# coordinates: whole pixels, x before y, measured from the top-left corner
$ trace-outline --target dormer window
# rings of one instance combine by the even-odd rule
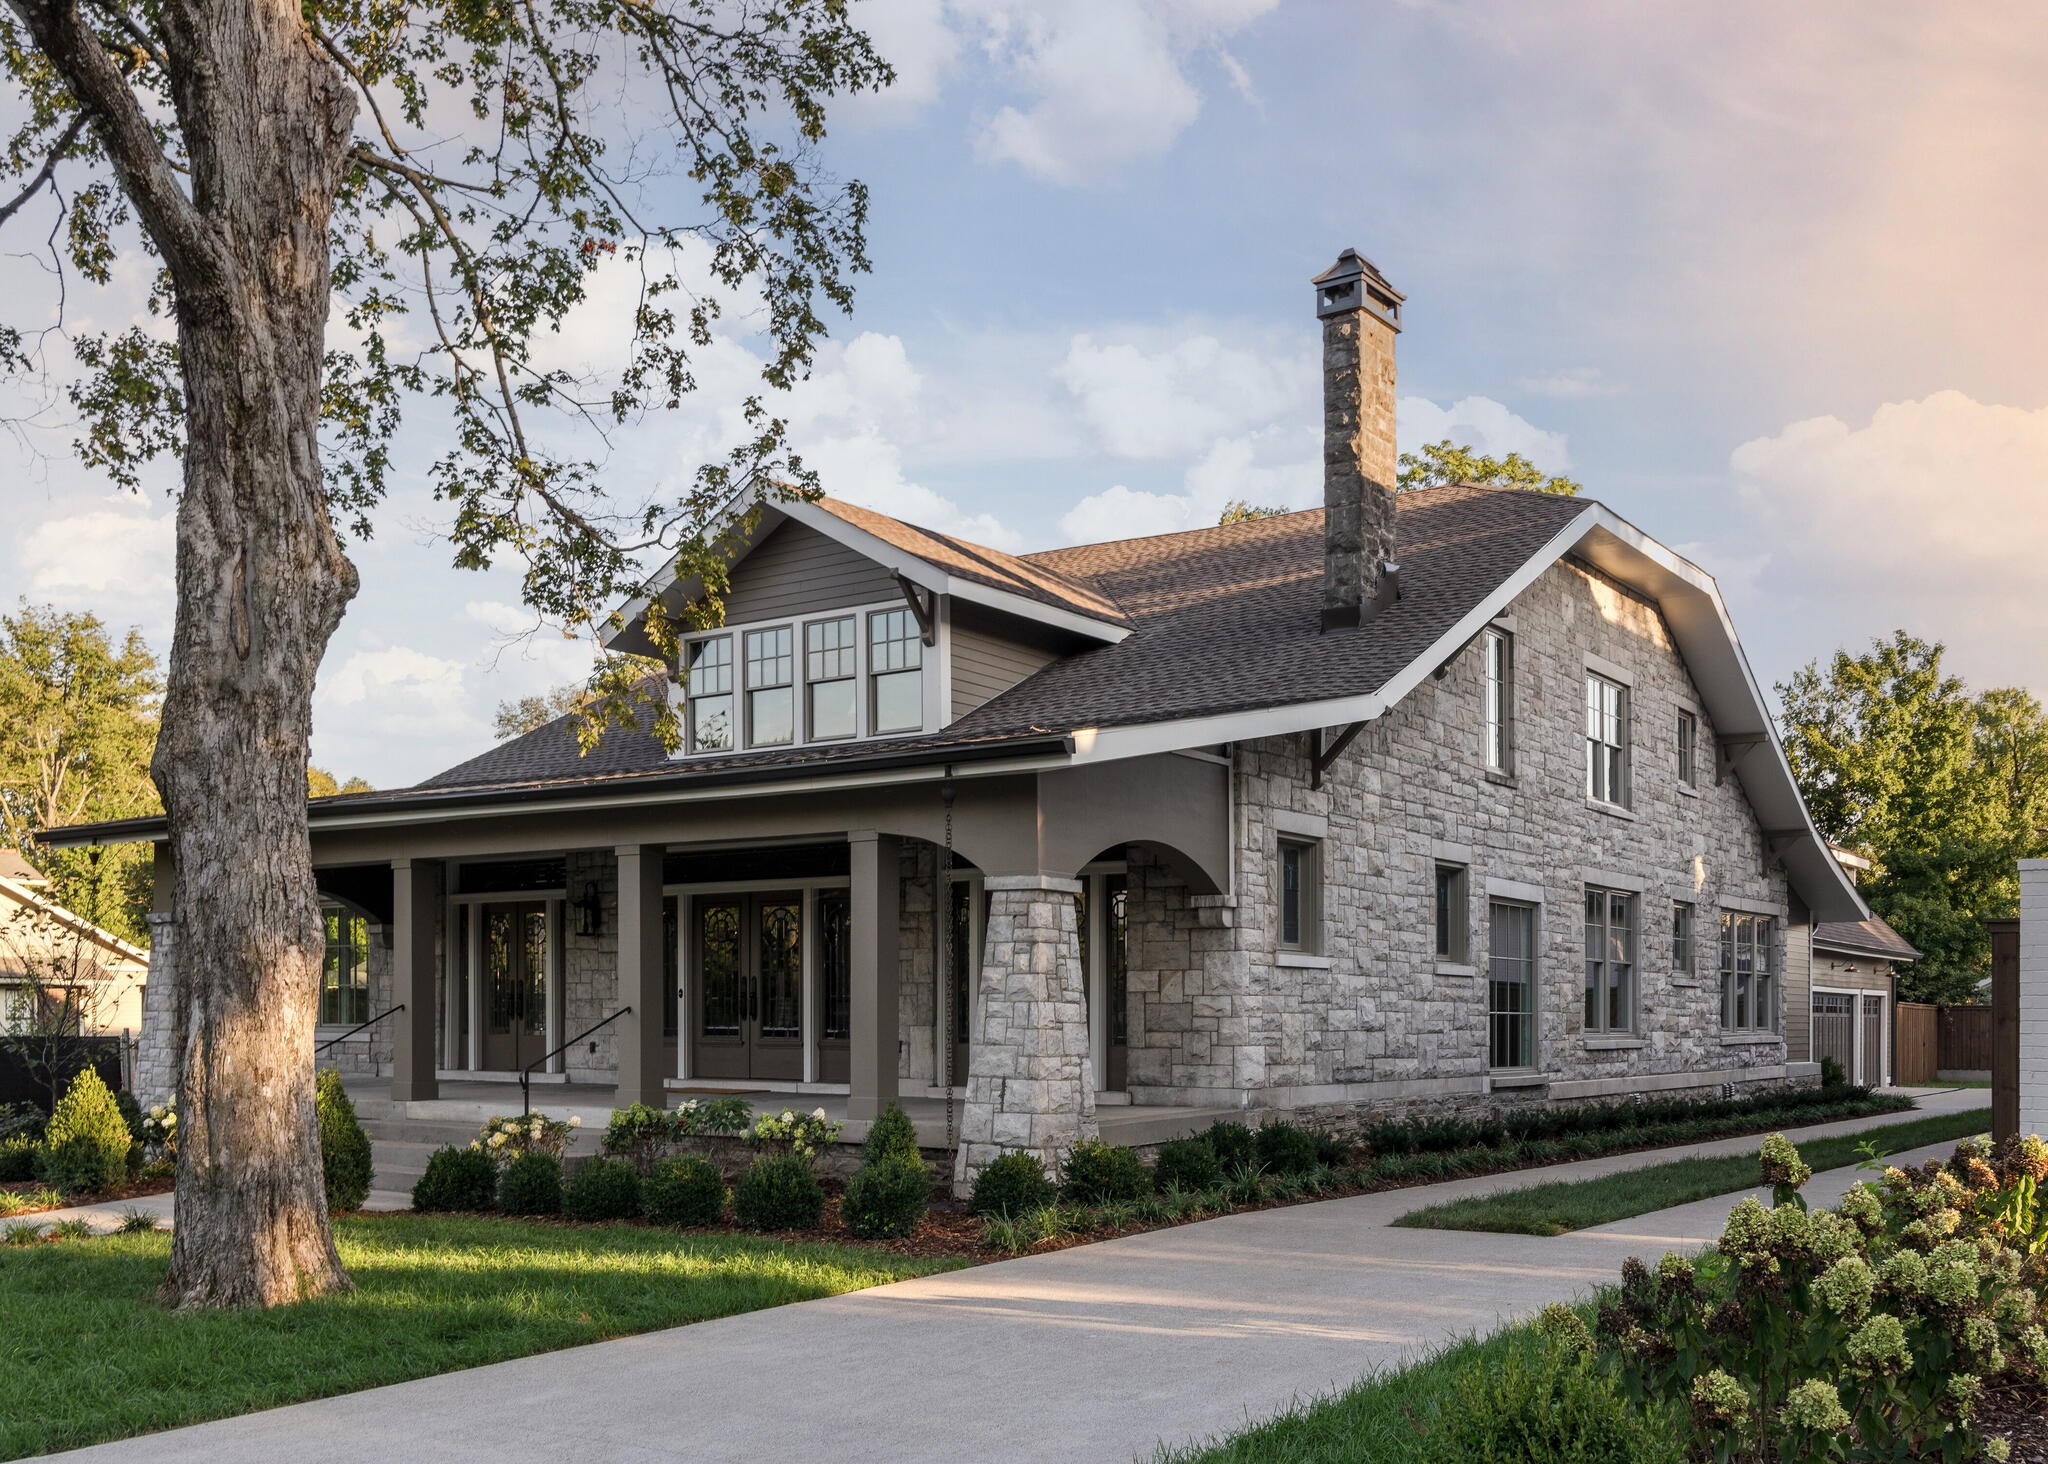
[[[811,740],[832,740],[856,736],[858,692],[856,622],[852,616],[810,622],[805,628],[805,671],[808,735]]]
[[[784,626],[744,633],[747,698],[748,746],[757,747],[787,745],[795,740],[794,656],[791,627]]]
[[[869,617],[870,730],[876,735],[919,731],[923,725],[922,636],[916,617],[907,608],[873,613]]]
[[[687,689],[689,739],[691,752],[731,751],[733,744],[733,673],[731,636],[716,636],[690,644]]]

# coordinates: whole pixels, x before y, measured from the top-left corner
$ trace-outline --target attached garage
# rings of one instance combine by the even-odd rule
[[[1893,1042],[1897,968],[1916,959],[1920,953],[1879,917],[1861,923],[1821,923],[1813,929],[1810,992],[1810,1061],[1834,1058],[1853,1082],[1873,1087],[1890,1085],[1893,1078]]]

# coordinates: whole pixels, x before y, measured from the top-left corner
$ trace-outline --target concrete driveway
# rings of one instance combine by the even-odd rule
[[[79,1451],[70,1458],[190,1464],[421,1459],[507,1464],[523,1461],[755,1461],[818,1456],[848,1461],[1128,1461],[1157,1447],[1223,1432],[1474,1331],[1483,1332],[1611,1279],[1626,1256],[1699,1246],[1717,1235],[1734,1196],[1553,1240],[1389,1228],[1392,1220],[1425,1203],[1525,1184],[1623,1171],[1675,1157],[1663,1151],[1484,1179],[1259,1212],[456,1373]],[[1982,1106],[1982,1092],[1927,1097],[1929,1113]],[[1815,1198],[1836,1195],[1858,1176],[1849,1170],[1815,1180]],[[1755,1139],[1700,1145],[1686,1153],[1749,1152]],[[1795,1132],[1810,1138],[1870,1126],[1868,1120]]]

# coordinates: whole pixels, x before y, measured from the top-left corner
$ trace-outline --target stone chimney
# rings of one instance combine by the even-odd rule
[[[1375,604],[1392,598],[1397,470],[1395,436],[1395,343],[1403,298],[1369,260],[1347,247],[1332,267],[1315,278],[1317,313],[1323,328],[1325,549],[1321,622],[1324,632],[1357,626]]]

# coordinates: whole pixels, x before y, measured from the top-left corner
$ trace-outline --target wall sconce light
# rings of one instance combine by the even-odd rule
[[[572,902],[576,913],[576,932],[580,937],[595,938],[601,934],[603,908],[600,894],[596,882],[588,884],[582,896]]]

